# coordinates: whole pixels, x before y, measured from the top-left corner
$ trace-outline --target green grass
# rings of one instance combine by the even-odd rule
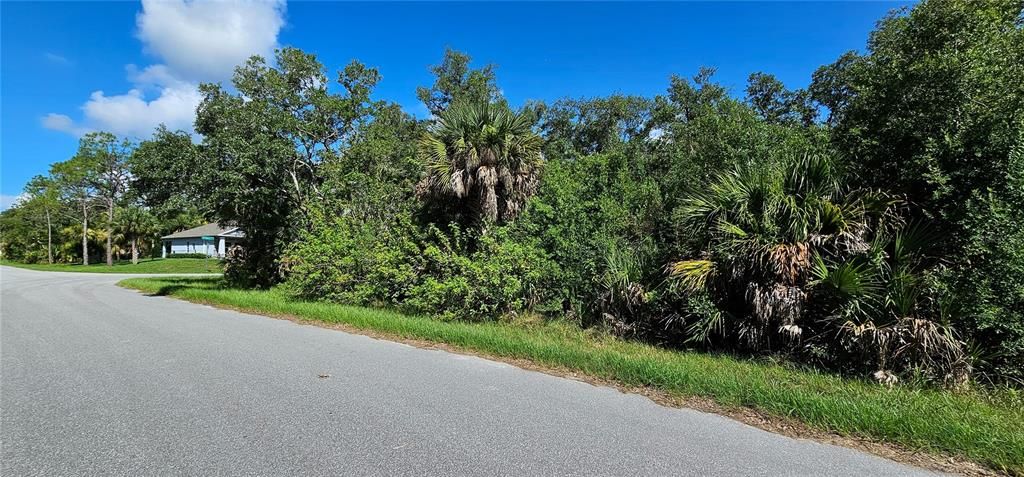
[[[130,260],[115,262],[113,266],[108,267],[105,263],[98,263],[85,266],[79,263],[75,264],[27,264],[8,261],[0,261],[0,264],[15,267],[34,270],[47,271],[76,272],[105,273],[218,273],[223,271],[218,259],[177,258],[169,259],[153,258],[155,259],[140,259],[139,264],[132,264]]]
[[[287,315],[307,320],[342,324],[403,339],[412,339],[449,344],[456,348],[502,358],[525,359],[542,366],[569,370],[631,386],[646,386],[680,397],[708,397],[727,407],[747,406],[771,415],[797,419],[812,427],[831,432],[895,444],[912,449],[957,455],[1005,472],[1024,475],[1024,414],[1021,396],[1013,392],[955,393],[936,389],[904,386],[890,389],[872,383],[779,365],[705,353],[673,351],[584,331],[567,324],[521,324],[449,322],[376,309],[294,300],[278,290],[259,291],[224,288],[220,279],[174,278],[125,279],[120,285],[145,292],[273,315]]]

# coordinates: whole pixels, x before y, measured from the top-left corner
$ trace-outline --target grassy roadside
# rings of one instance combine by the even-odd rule
[[[538,365],[568,370],[630,386],[644,386],[676,396],[709,398],[724,406],[753,408],[766,414],[796,419],[816,429],[933,452],[956,455],[1005,472],[1024,476],[1024,416],[1019,397],[961,394],[909,387],[885,388],[873,384],[820,373],[702,353],[677,352],[589,333],[568,326],[446,322],[376,309],[291,300],[281,292],[223,289],[218,278],[169,278],[125,279],[120,285],[146,292],[267,314],[292,316],[304,320],[337,323],[398,338],[443,343],[461,349],[498,357],[527,360]]]
[[[108,267],[105,263],[98,263],[85,266],[79,263],[73,264],[27,264],[3,260],[0,264],[8,266],[33,270],[46,271],[105,273],[219,273],[223,271],[218,259],[179,258],[167,259],[155,258],[153,259],[140,259],[139,264],[132,264],[130,260],[115,262],[113,266]]]

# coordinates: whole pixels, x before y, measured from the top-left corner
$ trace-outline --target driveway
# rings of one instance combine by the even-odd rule
[[[659,406],[646,398],[473,357],[415,347],[332,330],[146,295],[114,286],[125,276],[31,271],[0,266],[0,446],[3,475],[717,475],[928,475],[923,471],[854,450],[772,434],[717,415]]]

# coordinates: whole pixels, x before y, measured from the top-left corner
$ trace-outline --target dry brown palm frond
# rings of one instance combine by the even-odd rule
[[[757,323],[748,323],[741,323],[737,326],[738,330],[737,336],[742,345],[752,349],[763,349],[766,343],[766,328],[763,324]]]
[[[880,326],[871,320],[860,323],[847,321],[839,328],[843,338],[866,353],[877,356],[877,369],[885,370],[903,366],[919,369],[941,377],[950,384],[960,384],[969,376],[970,368],[963,345],[947,327],[928,319],[905,317]]]
[[[753,318],[758,322],[764,325],[773,324],[781,326],[795,324],[800,317],[806,297],[806,292],[799,287],[776,284],[765,286],[751,281],[746,288],[746,300],[750,304]]]
[[[499,183],[507,190],[511,191],[515,189],[516,182],[509,168],[501,165],[498,169],[498,174],[497,174]]]
[[[802,336],[803,332],[803,328],[797,325],[793,324],[787,324],[779,327],[779,333],[790,342],[793,343],[799,342]]]
[[[771,249],[769,256],[769,263],[775,275],[776,279],[787,285],[793,286],[805,282],[810,265],[811,249],[806,243],[801,242],[791,244],[780,244]]]
[[[899,320],[896,324],[900,329],[902,342],[893,354],[902,355],[925,368],[947,371],[960,367],[967,366],[967,362],[963,344],[953,334],[949,328],[930,320],[906,317]]]
[[[460,169],[453,172],[448,179],[449,181],[449,186],[446,190],[451,191],[457,197],[462,198],[466,196],[468,187],[467,188],[466,179],[469,176],[464,169]]]

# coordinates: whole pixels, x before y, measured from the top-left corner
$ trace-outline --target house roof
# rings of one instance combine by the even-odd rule
[[[188,238],[199,238],[205,236],[219,236],[232,235],[232,232],[238,231],[238,227],[232,226],[222,226],[217,223],[209,223],[198,227],[176,232],[160,238],[165,239]]]

